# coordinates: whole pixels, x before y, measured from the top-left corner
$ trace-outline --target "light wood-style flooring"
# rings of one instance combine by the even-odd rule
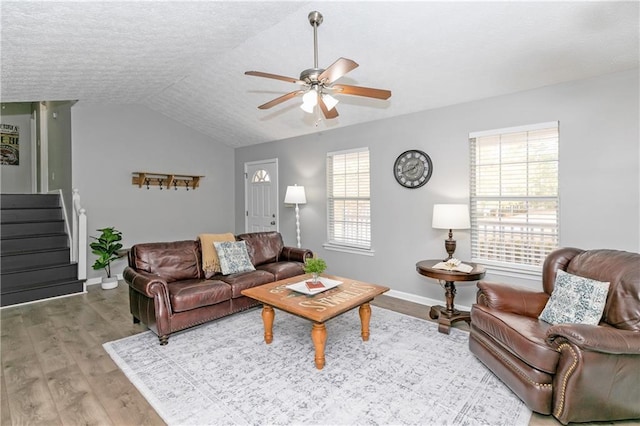
[[[133,325],[129,311],[127,286],[122,280],[116,290],[103,290],[98,286],[90,286],[86,294],[1,309],[0,314],[1,339],[0,344],[1,367],[0,425],[164,425],[163,421],[114,363],[102,347],[103,343],[146,331],[142,324]],[[428,320],[428,307],[381,295],[372,304]],[[550,417],[534,414],[529,426],[556,426],[561,424]],[[626,425],[638,423],[619,422]]]

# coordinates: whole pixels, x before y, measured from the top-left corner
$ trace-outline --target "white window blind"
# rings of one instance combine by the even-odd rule
[[[558,167],[558,154],[559,138],[558,121],[529,126],[470,134],[471,166],[470,174],[471,240],[472,257],[473,261],[524,269],[539,269],[548,253],[558,247],[559,222]]]
[[[368,148],[327,153],[327,195],[328,217],[328,243],[332,245],[365,249],[371,249],[370,193],[370,171],[369,152]]]

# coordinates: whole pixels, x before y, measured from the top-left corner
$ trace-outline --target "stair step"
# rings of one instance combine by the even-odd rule
[[[45,234],[51,234],[64,233],[65,231],[64,220],[57,220],[59,221],[39,222],[22,222],[2,224],[1,229],[2,234],[0,239],[4,239],[16,237],[33,236]]]
[[[8,292],[3,292],[0,301],[1,306],[5,306],[45,299],[52,297],[81,293],[84,291],[84,281],[73,279],[72,280],[53,282],[49,282],[43,285],[26,289],[20,289]]]
[[[57,220],[61,220],[63,219],[61,207],[51,208],[38,208],[36,209],[32,208],[28,209],[18,208],[6,208],[3,205],[0,214],[0,223],[4,224],[8,223],[21,222],[48,221]]]
[[[0,287],[0,294],[4,295],[4,293],[41,287],[43,285],[50,282],[68,281],[77,279],[77,263],[70,263],[63,265],[58,265],[35,268],[27,270],[15,271],[2,271],[0,276],[2,281]]]
[[[46,208],[59,207],[60,203],[59,202],[60,198],[58,194],[0,194],[0,203],[2,209],[17,208]]]
[[[3,252],[0,258],[0,270],[4,272],[9,272],[22,270],[39,267],[66,264],[70,263],[70,248],[61,248],[44,250],[17,252],[8,254]]]
[[[65,234],[52,234],[48,235],[42,235],[17,238],[3,239],[0,242],[2,254],[9,254],[17,252],[32,251],[43,249],[47,249],[64,248],[69,246],[68,236]]]

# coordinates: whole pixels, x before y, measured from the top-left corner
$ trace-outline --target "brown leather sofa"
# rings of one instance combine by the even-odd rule
[[[245,240],[250,260],[257,270],[227,275],[217,274],[206,280],[202,266],[202,254],[199,240],[168,242],[145,243],[132,246],[128,256],[129,266],[125,268],[123,275],[129,286],[130,309],[135,323],[141,322],[158,335],[161,345],[167,344],[169,336],[173,333],[256,306],[258,302],[241,294],[242,290],[304,273],[303,268],[305,258],[312,256],[312,251],[285,246],[279,232],[260,232],[236,235],[236,240]]]
[[[562,423],[631,419],[640,418],[640,254],[613,250],[582,250],[574,248],[561,248],[551,253],[544,262],[542,282],[543,292],[536,292],[507,285],[480,281],[477,302],[471,310],[470,350],[524,401],[531,410],[545,415],[551,414]],[[538,319],[554,288],[556,272],[559,268],[574,275],[610,283],[604,312],[599,325],[571,324],[552,325]]]

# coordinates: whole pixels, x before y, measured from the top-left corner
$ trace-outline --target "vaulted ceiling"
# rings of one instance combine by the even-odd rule
[[[545,86],[639,67],[639,2],[475,2],[369,2],[227,1],[51,2],[1,1],[1,102],[77,100],[83,103],[142,104],[233,147],[255,144]],[[313,29],[306,17],[311,10],[320,10],[325,19],[318,29],[319,67],[326,68],[339,57],[351,58],[361,65],[338,82],[392,90],[392,97],[386,101],[338,94],[340,116],[333,120],[321,120],[300,110],[301,99],[293,99],[268,110],[258,110],[257,106],[299,87],[287,82],[243,75],[248,69],[298,78],[301,71],[313,67]]]

